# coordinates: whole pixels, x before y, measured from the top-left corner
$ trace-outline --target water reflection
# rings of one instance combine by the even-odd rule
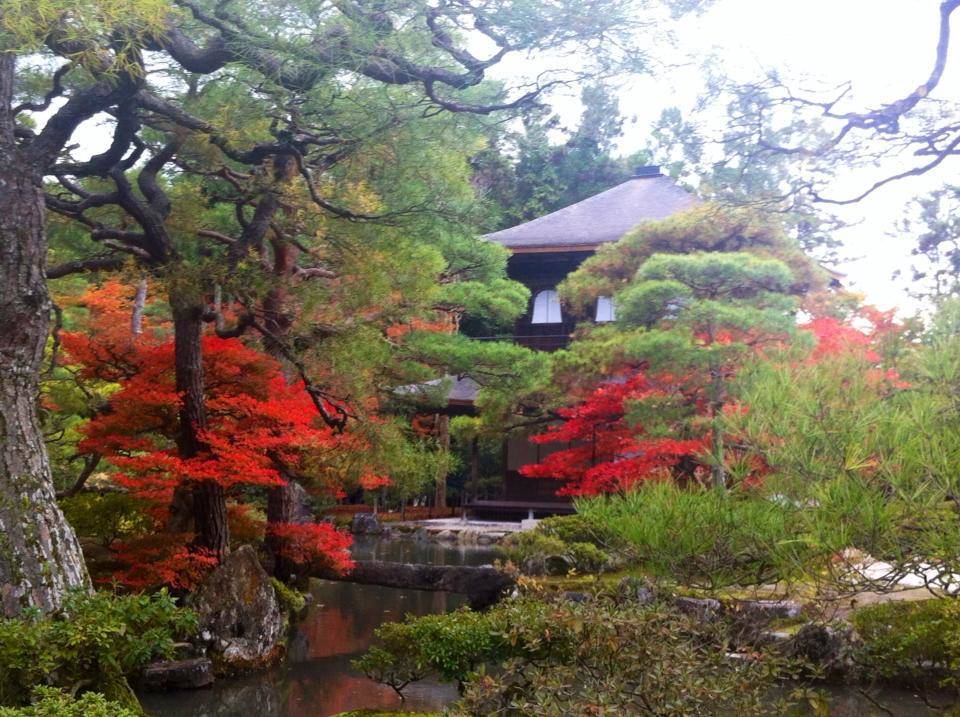
[[[375,629],[384,622],[398,620],[407,614],[421,615],[447,612],[465,603],[461,596],[432,592],[401,590],[340,582],[314,581],[311,587],[313,601],[304,619],[297,627],[288,646],[288,657],[283,664],[268,672],[219,682],[209,690],[141,695],[148,713],[160,717],[325,717],[352,709],[375,708],[413,711],[438,709],[456,698],[454,686],[428,682],[410,686],[402,703],[390,688],[370,681],[351,670],[350,661],[369,646]],[[379,541],[367,538],[356,541],[355,558],[456,565],[489,563],[495,557],[492,550],[407,541]]]
[[[410,539],[382,540],[372,536],[356,536],[352,552],[355,559],[439,565],[470,565],[474,566],[492,563],[498,556],[495,548],[491,547],[462,545],[423,540],[419,541]]]

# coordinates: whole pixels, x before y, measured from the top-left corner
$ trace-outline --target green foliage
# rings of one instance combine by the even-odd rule
[[[796,352],[751,364],[740,374],[736,393],[747,409],[724,416],[725,429],[748,451],[761,459],[767,469],[766,490],[803,507],[795,527],[798,541],[802,541],[810,563],[802,567],[811,579],[838,582],[845,591],[889,589],[910,572],[924,573],[932,588],[954,590],[960,562],[960,517],[953,499],[960,487],[955,467],[960,457],[960,404],[956,399],[960,362],[957,357],[960,344],[947,306],[922,344],[898,348],[893,338],[884,338],[878,348],[900,360],[901,372],[886,368],[878,351],[846,348],[814,360]],[[843,562],[831,562],[830,556],[851,547],[890,564],[885,574],[871,581]],[[853,338],[862,343],[867,338],[854,332]]]
[[[47,0],[25,3],[14,0],[5,0],[0,6],[0,50],[26,52],[37,51],[45,38],[56,28],[62,34],[61,41],[79,43],[80,48],[98,41],[114,45],[118,55],[126,55],[145,34],[162,30],[172,10],[169,0],[138,0],[132,3],[121,0],[82,0],[78,2],[67,2],[63,0]],[[78,51],[74,59],[82,64],[91,63],[95,65],[102,61],[93,48]],[[115,41],[119,37],[123,37],[124,41]]]
[[[631,561],[652,575],[684,585],[712,589],[733,585],[754,585],[767,583],[782,578],[792,567],[801,546],[794,544],[799,509],[788,502],[769,498],[754,492],[737,490],[726,492],[703,489],[682,489],[669,482],[655,482],[622,496],[601,497],[577,501],[578,510],[588,521],[603,525],[628,543]]]
[[[917,602],[895,601],[867,606],[854,611],[851,620],[862,642],[856,654],[857,661],[874,675],[883,678],[918,678],[931,674],[931,669],[955,674],[960,667],[960,602],[952,599],[930,599]]]
[[[504,649],[503,643],[493,632],[488,615],[463,609],[452,613],[418,618],[409,617],[403,622],[383,624],[376,632],[377,644],[362,657],[354,662],[354,667],[373,679],[388,685],[399,692],[412,682],[424,679],[431,674],[436,674],[447,680],[462,680],[481,661],[498,658]]]
[[[630,178],[633,168],[629,160],[615,157],[616,143],[622,134],[624,119],[612,88],[599,84],[583,88],[581,98],[584,108],[576,129],[562,128],[560,118],[545,108],[533,108],[524,113],[522,131],[503,133],[495,136],[491,145],[474,158],[475,181],[484,191],[491,206],[489,228],[497,229],[518,224],[570,205],[607,189]],[[563,135],[563,142],[555,142],[558,134]]]
[[[584,515],[575,514],[567,516],[556,516],[543,519],[537,524],[536,531],[559,539],[567,543],[588,543],[602,549],[617,549],[623,547],[623,540],[608,526],[596,522]]]
[[[80,536],[94,538],[107,547],[115,540],[149,530],[154,523],[143,513],[143,503],[127,493],[114,491],[107,492],[83,492],[61,500],[60,505],[69,523]]]
[[[333,717],[429,717],[442,717],[436,713],[411,712],[407,711],[398,712],[386,710],[365,709],[341,713]]]
[[[409,683],[434,676],[444,680],[462,682],[480,665],[502,661],[521,654],[536,657],[565,654],[571,649],[572,634],[561,631],[551,633],[552,608],[539,600],[516,600],[501,604],[486,612],[480,613],[464,608],[451,613],[421,617],[408,616],[404,622],[383,624],[376,632],[377,643],[353,665],[372,679],[388,684],[399,692]]]
[[[511,534],[500,543],[499,547],[507,559],[520,566],[529,574],[549,573],[557,568],[547,558],[561,558],[563,564],[580,573],[596,573],[616,568],[620,563],[617,553],[626,547],[625,541],[607,526],[597,523],[582,515],[549,517],[540,522],[535,529]]]
[[[40,686],[33,690],[30,706],[17,708],[9,707],[0,707],[0,717],[139,717],[140,712],[128,708],[119,703],[109,701],[102,695],[90,692],[85,693],[76,698],[57,688]]]
[[[164,591],[152,596],[117,596],[103,592],[92,594],[74,593],[69,596],[60,612],[47,618],[35,613],[22,618],[0,621],[0,704],[15,705],[25,703],[32,685],[47,684],[70,688],[82,683],[105,692],[122,694],[124,679],[152,660],[172,657],[176,638],[189,634],[196,629],[196,618],[192,613],[177,606],[174,599]]]
[[[465,681],[462,700],[453,707],[454,713],[467,715],[516,714],[557,717],[576,714],[686,715],[765,715],[776,709],[767,699],[775,680],[789,673],[792,666],[771,654],[755,660],[731,660],[727,657],[724,626],[706,624],[656,605],[644,606],[599,596],[583,604],[541,596],[509,600],[480,615],[465,610],[442,616],[408,619],[405,623],[381,627],[381,643],[357,663],[368,674],[397,686],[432,675]]]
[[[303,610],[306,605],[306,596],[299,591],[276,578],[272,577],[270,581],[276,593],[282,611],[291,616],[296,616]]]
[[[661,221],[644,223],[617,242],[603,246],[561,284],[560,291],[565,301],[580,309],[592,305],[599,295],[612,296],[632,283],[640,267],[655,254],[735,253],[748,252],[761,259],[777,259],[786,265],[793,277],[789,293],[800,293],[824,287],[826,283],[824,272],[800,250],[796,243],[785,234],[778,220],[747,209],[725,207],[713,204],[703,204]]]

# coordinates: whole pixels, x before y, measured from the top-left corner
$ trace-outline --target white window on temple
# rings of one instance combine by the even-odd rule
[[[616,320],[616,312],[614,303],[612,297],[603,296],[599,296],[597,300],[597,304],[595,321],[599,323],[604,322],[610,322]]]
[[[560,302],[557,292],[552,289],[547,290],[543,290],[536,294],[534,301],[533,308],[532,324],[549,324],[562,323],[563,319]]]

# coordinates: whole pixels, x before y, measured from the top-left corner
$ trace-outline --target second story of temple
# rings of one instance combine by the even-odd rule
[[[615,307],[609,297],[600,297],[588,317],[570,315],[561,304],[557,291],[559,283],[602,245],[617,241],[632,229],[646,221],[663,219],[694,206],[697,200],[654,166],[639,167],[632,178],[612,188],[559,210],[516,226],[487,235],[486,239],[502,244],[511,252],[508,264],[508,277],[526,285],[532,294],[526,312],[515,324],[511,338],[518,343],[540,350],[553,350],[566,346],[577,322],[589,318],[597,322],[610,321],[615,317]]]

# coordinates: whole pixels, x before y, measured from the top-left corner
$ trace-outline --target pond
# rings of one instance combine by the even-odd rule
[[[233,680],[222,680],[209,690],[143,694],[141,699],[148,712],[156,717],[328,717],[349,710],[371,708],[413,711],[436,710],[456,699],[455,686],[427,681],[409,686],[403,703],[390,688],[373,682],[352,670],[349,663],[367,648],[377,627],[384,622],[400,619],[407,613],[421,615],[454,610],[465,602],[460,596],[327,581],[314,581],[311,590],[313,601],[304,620],[297,626],[284,663],[269,671]],[[496,555],[493,549],[403,540],[384,540],[357,537],[353,554],[358,559],[457,565],[478,565],[492,562]],[[909,692],[889,690],[875,696],[889,711],[876,707],[856,689],[833,689],[831,717],[932,717],[935,713]]]
[[[464,604],[464,599],[455,595],[317,580],[312,582],[312,602],[305,618],[297,627],[283,664],[269,671],[233,680],[222,680],[207,690],[145,694],[140,697],[149,714],[159,717],[325,717],[352,709],[373,708],[415,711],[437,709],[457,698],[453,685],[425,682],[407,687],[403,704],[391,688],[371,682],[351,669],[350,661],[364,652],[372,640],[374,630],[384,622],[401,619],[407,613],[420,615],[450,611]],[[480,565],[492,562],[496,555],[493,549],[407,540],[384,540],[358,536],[352,552],[356,559],[453,565]]]

